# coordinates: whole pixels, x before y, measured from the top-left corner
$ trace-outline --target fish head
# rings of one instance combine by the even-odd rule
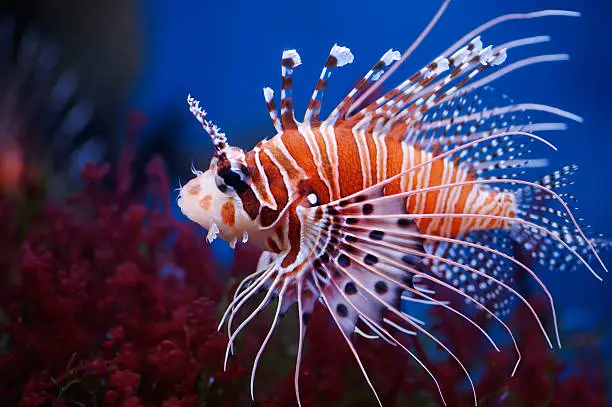
[[[213,157],[210,168],[204,172],[193,169],[194,177],[181,187],[178,199],[178,204],[183,214],[209,231],[206,239],[211,242],[218,236],[234,247],[238,239],[246,243],[249,231],[256,230],[257,226],[244,209],[239,194],[250,185],[250,177],[244,158],[244,151],[235,147],[229,147],[223,160]]]

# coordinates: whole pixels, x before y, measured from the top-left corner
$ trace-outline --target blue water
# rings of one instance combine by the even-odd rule
[[[210,116],[227,134],[232,144],[249,149],[262,137],[274,135],[262,94],[261,88],[268,85],[280,91],[280,57],[283,49],[297,48],[304,64],[294,74],[294,94],[297,116],[301,117],[329,50],[334,43],[350,47],[355,55],[355,63],[334,71],[324,103],[328,111],[389,47],[404,51],[437,10],[442,1],[368,1],[334,2],[314,0],[308,2],[266,1],[249,2],[185,0],[178,6],[160,1],[143,2],[146,53],[143,72],[134,92],[134,105],[148,114],[149,122],[143,136],[170,114],[179,117],[182,131],[172,141],[199,153],[192,156],[197,167],[207,167],[212,147],[189,112],[184,101],[189,92],[202,101]],[[504,77],[495,83],[495,87],[518,101],[550,104],[583,116],[584,124],[569,123],[569,131],[544,134],[559,146],[559,153],[550,153],[552,169],[567,163],[580,164],[573,192],[578,196],[581,212],[596,231],[612,238],[612,176],[609,169],[612,140],[610,133],[612,57],[609,44],[612,34],[612,1],[531,0],[494,1],[486,0],[458,0],[453,3],[425,42],[393,77],[390,85],[398,83],[477,25],[501,14],[553,8],[581,11],[582,18],[553,17],[504,23],[483,35],[484,44],[497,44],[527,36],[549,34],[553,42],[526,47],[509,53],[509,61],[532,55],[569,52],[571,60],[532,66]],[[609,280],[599,284],[584,268],[570,274],[543,273],[561,311],[561,325],[567,329],[612,326],[608,310],[612,305]]]

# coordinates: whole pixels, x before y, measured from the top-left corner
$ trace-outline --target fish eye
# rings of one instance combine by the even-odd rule
[[[231,166],[223,167],[218,169],[215,179],[216,185],[221,192],[226,193],[230,191],[234,191],[239,194],[248,187],[249,173],[247,167],[241,164],[237,167]]]

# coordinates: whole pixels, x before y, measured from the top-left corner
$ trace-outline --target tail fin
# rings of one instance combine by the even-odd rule
[[[554,270],[574,270],[581,262],[590,262],[595,256],[594,249],[600,252],[612,246],[612,240],[602,238],[602,236],[589,233],[587,225],[576,225],[568,212],[559,201],[558,196],[565,201],[576,201],[572,195],[557,192],[561,189],[573,183],[570,179],[577,169],[577,165],[569,165],[534,182],[535,186],[527,186],[516,191],[517,205],[517,216],[521,219],[530,223],[516,223],[513,227],[512,238],[524,248],[533,258],[535,262]],[[576,220],[582,223],[582,218]]]

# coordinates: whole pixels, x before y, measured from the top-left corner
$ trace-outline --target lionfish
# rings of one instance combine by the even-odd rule
[[[504,321],[512,297],[528,307],[551,348],[553,343],[531,303],[511,285],[516,272],[532,278],[548,297],[557,343],[561,347],[552,296],[532,268],[539,263],[561,271],[582,264],[601,281],[588,259],[593,257],[607,271],[595,248],[604,246],[603,239],[588,239],[558,188],[565,186],[576,166],[567,166],[535,182],[519,179],[525,168],[546,165],[546,160],[526,159],[533,142],[556,148],[532,132],[564,129],[565,123],[531,122],[524,112],[535,111],[581,122],[579,117],[549,105],[509,102],[486,106],[482,92],[497,78],[531,64],[568,59],[566,55],[538,55],[503,66],[511,49],[549,41],[549,36],[522,38],[497,46],[484,46],[480,34],[501,22],[549,16],[579,16],[576,12],[556,10],[504,15],[477,27],[395,88],[370,103],[372,93],[410,55],[437,22],[451,0],[446,0],[423,32],[404,54],[389,49],[323,121],[320,117],[322,98],[332,71],[354,61],[350,48],[334,45],[323,68],[302,122],[295,120],[292,97],[292,72],[302,62],[296,50],[283,51],[281,105],[279,116],[270,87],[262,90],[277,134],[248,151],[229,145],[226,137],[190,95],[187,99],[190,109],[212,139],[215,152],[207,172],[192,169],[195,177],[180,189],[178,204],[186,216],[208,230],[208,242],[219,236],[233,246],[249,239],[263,250],[255,272],[242,280],[222,319],[219,330],[227,320],[228,341],[225,362],[233,351],[235,338],[256,315],[277,298],[273,322],[254,360],[251,377],[251,397],[258,362],[279,320],[295,302],[299,315],[299,338],[294,381],[297,401],[300,405],[299,376],[305,332],[315,304],[320,301],[346,341],[377,401],[382,404],[353,344],[353,335],[383,340],[402,349],[430,375],[445,405],[443,393],[435,376],[400,339],[402,335],[421,335],[437,344],[458,364],[470,382],[475,404],[478,398],[468,371],[449,346],[441,341],[407,310],[407,304],[415,302],[441,306],[475,326],[498,351],[496,343],[472,315],[482,311],[508,332],[517,354],[516,371],[521,355],[512,331]],[[264,298],[235,329],[234,318],[247,301],[259,292],[265,292]],[[458,304],[437,298],[435,288],[459,295],[471,307],[471,313]],[[529,263],[517,259],[509,249],[518,247],[534,258]]]

